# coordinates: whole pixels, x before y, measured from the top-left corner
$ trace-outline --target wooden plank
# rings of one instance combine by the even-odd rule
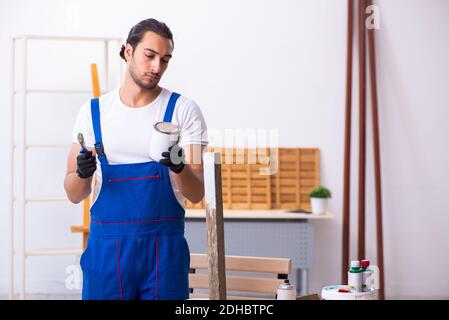
[[[266,178],[263,179],[253,179],[251,182],[251,187],[255,188],[260,187],[266,188],[267,186],[267,180],[269,183],[270,179]]]
[[[303,162],[302,165],[302,169],[305,170],[314,171],[315,173],[316,168],[316,164],[313,162]]]
[[[305,155],[313,155],[317,152],[318,152],[319,149],[317,148],[301,148],[302,154]]]
[[[295,148],[279,148],[279,153],[281,157],[291,155],[295,155]]]
[[[269,208],[271,208],[272,196],[272,189],[271,180],[271,176],[267,174],[266,174],[263,176],[267,178],[265,179],[266,185],[266,197],[267,195],[266,206]],[[270,156],[270,151],[268,148],[266,155]],[[266,172],[270,172],[269,170]]]
[[[263,294],[276,294],[279,284],[284,281],[281,279],[248,277],[240,276],[235,276],[227,275],[226,278],[226,282],[227,290],[230,291],[249,292]],[[207,289],[209,285],[209,278],[207,274],[197,274],[189,273],[189,288],[200,289]]]
[[[265,195],[253,195],[252,198],[251,204],[260,203],[262,202],[265,203],[267,202],[267,196]]]
[[[263,195],[267,196],[268,191],[266,187],[252,187],[252,194],[255,195]]]
[[[281,194],[280,197],[281,198],[281,202],[286,203],[286,202],[290,203],[294,203],[296,206],[296,195],[294,194]]]
[[[298,177],[298,173],[294,170],[292,171],[280,171],[279,173],[279,177],[282,178],[286,178],[297,179]]]
[[[317,159],[316,158],[315,152],[314,154],[306,155],[301,155],[300,158],[299,158],[301,162],[313,162]],[[300,150],[302,150],[301,148]]]
[[[225,171],[222,167],[222,173],[225,172],[225,173],[227,177],[225,181],[226,181],[226,192],[227,196],[225,201],[224,199],[224,206],[226,209],[230,208],[230,204],[232,203],[232,193],[231,188],[232,184],[231,175],[231,166],[226,166]],[[224,157],[222,153],[222,161]]]
[[[269,202],[266,200],[259,202],[258,202],[254,200],[251,204],[250,207],[251,210],[267,210],[271,209],[271,203],[267,203]]]
[[[269,168],[269,164],[264,164],[256,163],[254,164],[250,164],[251,169],[255,172],[259,172],[261,170],[259,169],[265,168]]]
[[[243,202],[240,203],[236,202],[232,202],[234,203],[230,204],[230,209],[251,209],[251,207],[249,203]]]
[[[295,186],[295,203],[296,207],[299,207],[300,205],[300,182],[299,178],[300,160],[300,150],[299,148],[295,150],[296,152],[295,173],[296,173]]]
[[[291,270],[291,259],[287,258],[256,257],[248,256],[233,256],[227,255],[225,257],[226,271],[236,271],[260,273],[281,274],[289,274]],[[207,255],[198,253],[190,253],[190,268],[197,269],[207,269],[208,266],[207,261]]]
[[[282,190],[282,194],[292,194],[296,195],[298,190],[298,186],[293,186],[293,185],[291,186],[285,186]]]
[[[247,195],[241,194],[237,194],[233,193],[232,197],[233,203],[248,203],[249,206],[248,199]]]
[[[230,165],[231,168],[233,172],[241,172],[245,173],[247,168],[246,169],[247,165],[248,164],[243,163],[241,164],[234,164]]]
[[[247,179],[248,175],[249,174],[245,171],[234,171],[234,168],[230,174],[231,180],[237,179]]]
[[[320,156],[319,152],[316,152],[315,155],[315,161],[314,165],[315,165],[314,169],[316,173],[315,180],[315,185],[320,185],[320,169],[319,171],[320,165]]]
[[[204,170],[205,201],[206,211],[207,236],[208,254],[208,272],[210,276],[207,279],[209,291],[209,298],[212,300],[222,300],[226,299],[225,255],[224,238],[223,210],[221,176],[221,157],[220,153],[213,153],[207,152],[203,154]]]
[[[246,196],[248,192],[248,188],[244,187],[233,187],[235,188],[231,188],[231,194],[234,195],[244,195]]]
[[[232,179],[231,182],[231,188],[234,187],[246,187],[247,184],[246,179],[242,179],[238,178],[240,179]]]
[[[292,187],[296,187],[297,179],[293,179],[289,178],[287,179],[283,179],[281,182],[280,186],[282,191],[280,192],[283,193],[284,188]]]
[[[317,183],[317,179],[315,178],[313,179],[301,179],[301,186],[317,186],[319,184],[319,180],[318,179],[318,184]]]
[[[252,194],[255,195],[267,195],[267,188],[265,187],[252,187]]]
[[[296,162],[281,162],[279,167],[280,167],[281,170],[290,171],[296,172],[298,167],[298,161],[294,161]]]
[[[296,163],[298,159],[297,155],[295,150],[293,150],[292,153],[287,154],[283,155],[281,155],[280,160],[281,165],[285,163]],[[300,149],[295,149],[297,150],[299,150]]]
[[[278,171],[275,176],[275,188],[276,192],[275,205],[276,208],[279,208],[281,202],[280,199],[280,188],[281,190],[280,181],[280,172]]]
[[[273,298],[268,298],[253,296],[241,296],[227,295],[227,300],[273,300]],[[189,299],[202,299],[207,298],[210,296],[208,294],[192,293],[189,295]]]
[[[309,171],[303,170],[302,166],[301,169],[299,176],[301,178],[315,178],[316,174],[315,171]]]

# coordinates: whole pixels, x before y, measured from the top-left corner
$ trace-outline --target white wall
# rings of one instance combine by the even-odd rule
[[[8,158],[7,146],[10,127],[9,96],[9,37],[22,34],[125,37],[133,24],[147,17],[155,17],[167,23],[175,35],[174,58],[162,84],[194,98],[202,108],[211,129],[244,128],[279,129],[280,146],[315,146],[321,149],[322,183],[330,187],[334,196],[330,204],[335,220],[316,223],[316,258],[311,273],[311,291],[318,292],[322,286],[339,282],[340,277],[342,177],[345,65],[346,0],[187,1],[112,1],[0,0],[0,84],[0,142],[3,150],[0,155],[0,175],[5,177]],[[449,77],[449,43],[446,36],[449,25],[449,3],[444,0],[380,1],[381,25],[377,33],[380,119],[381,129],[387,298],[449,298],[449,278],[437,269],[448,264],[449,227],[449,170],[449,153],[446,142],[449,95],[447,88]],[[30,82],[37,88],[52,86],[90,89],[88,65],[92,60],[102,65],[100,48],[86,45],[59,48],[36,45],[32,60],[35,66]],[[67,204],[30,206],[30,246],[77,247],[81,241],[80,236],[68,233],[68,226],[81,223],[80,207]],[[40,120],[31,125],[34,131],[29,138],[42,143],[68,143],[75,113],[87,96],[35,97],[29,110]],[[29,157],[36,157],[30,168],[39,183],[30,185],[29,190],[41,195],[63,194],[62,182],[65,168],[65,150],[36,152]],[[30,290],[36,292],[68,292],[64,285],[66,265],[78,263],[74,257],[30,258]],[[373,177],[372,152],[368,146],[367,184],[368,256],[375,262]],[[0,250],[7,253],[7,179],[0,180]],[[0,255],[0,293],[7,293],[7,257]],[[356,227],[357,189],[353,183],[352,196],[352,225]],[[353,150],[353,165],[358,158]],[[358,174],[354,165],[353,178]],[[358,119],[357,109],[352,118]]]

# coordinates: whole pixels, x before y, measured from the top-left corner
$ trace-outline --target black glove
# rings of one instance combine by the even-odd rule
[[[164,152],[161,154],[163,158],[158,162],[166,166],[171,170],[177,174],[178,174],[184,169],[185,165],[185,157],[183,149],[177,145],[176,145],[169,147],[168,152]]]
[[[86,179],[92,176],[96,169],[96,156],[90,151],[86,152],[80,152],[77,157],[77,168],[76,172],[80,178],[85,179]]]

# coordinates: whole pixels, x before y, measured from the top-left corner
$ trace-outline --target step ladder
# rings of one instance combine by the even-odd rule
[[[28,45],[30,41],[51,41],[98,42],[103,44],[105,90],[108,91],[109,75],[109,44],[115,45],[118,53],[123,39],[108,37],[71,37],[26,35],[11,38],[11,47],[11,119],[9,167],[8,204],[10,211],[8,224],[10,229],[9,240],[9,299],[15,299],[15,255],[19,254],[21,266],[21,282],[20,299],[26,299],[26,281],[27,271],[26,262],[28,257],[39,256],[81,255],[84,250],[80,248],[54,249],[30,249],[26,247],[27,231],[26,225],[27,217],[26,210],[28,204],[38,202],[68,202],[67,198],[62,196],[46,197],[28,197],[26,191],[27,176],[26,172],[27,152],[30,148],[68,148],[68,145],[50,144],[27,144],[26,138],[27,126],[26,116],[27,112],[27,97],[30,93],[53,94],[92,94],[91,90],[72,90],[30,89],[27,82],[28,72]],[[18,42],[22,42],[23,46],[21,82],[21,89],[16,91],[16,54]],[[16,251],[15,236],[16,227],[15,217],[21,217],[21,223],[18,227],[22,243],[17,253]],[[122,75],[122,62],[117,56],[115,67],[117,85],[120,86]],[[83,204],[83,221],[89,218],[90,199],[86,199]],[[97,89],[94,82],[94,94],[99,95],[98,74],[96,67],[92,67],[92,75],[96,71]],[[16,95],[21,95],[23,99],[21,104],[16,108],[15,103]],[[15,121],[18,113],[19,128],[17,136]],[[22,178],[16,180],[15,173],[16,167]],[[17,195],[14,190],[17,185]],[[17,152],[16,157],[13,155]],[[87,238],[82,240],[87,241]],[[15,142],[17,137],[17,144]]]

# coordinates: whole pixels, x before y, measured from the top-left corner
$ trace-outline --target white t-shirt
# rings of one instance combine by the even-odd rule
[[[162,121],[172,92],[163,87],[161,92],[155,100],[146,106],[135,108],[128,107],[122,102],[117,89],[103,95],[99,98],[102,139],[109,165],[120,164],[140,163],[151,161],[149,154],[151,137],[154,123]],[[172,122],[181,127],[179,145],[197,144],[208,145],[206,124],[200,109],[195,101],[181,95],[178,99],[174,109]],[[78,143],[78,133],[83,133],[86,145],[93,148],[95,143],[95,138],[93,129],[90,104],[90,99],[82,106],[75,122],[72,137],[73,143]],[[94,191],[92,205],[96,199],[101,188],[101,169],[97,160],[97,168],[95,176],[97,181]],[[182,204],[183,198],[178,187],[173,183],[173,179],[171,179],[177,199]]]

